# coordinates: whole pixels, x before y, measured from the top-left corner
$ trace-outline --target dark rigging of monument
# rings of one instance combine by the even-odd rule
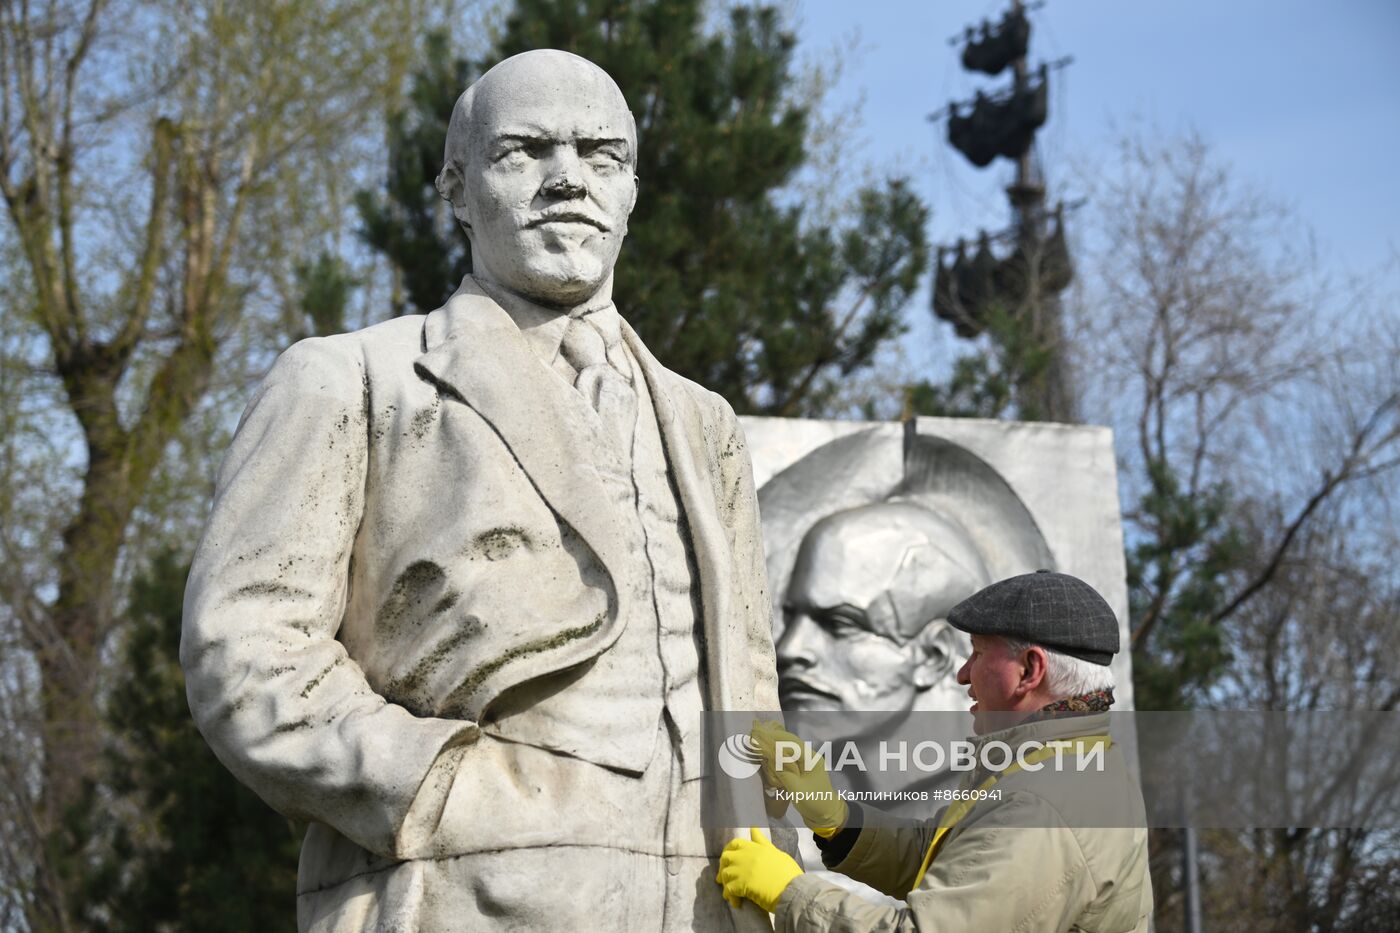
[[[964,68],[994,76],[1011,69],[1012,87],[991,96],[979,90],[971,102],[951,103],[946,110],[948,142],[976,166],[983,169],[1000,156],[1016,162],[1016,179],[1006,189],[1013,213],[1012,227],[996,235],[981,231],[974,248],[960,238],[955,246],[939,246],[932,305],[936,316],[953,324],[959,336],[971,339],[983,333],[998,312],[1025,328],[1033,346],[1046,355],[1043,370],[1017,388],[1023,416],[1055,421],[1074,421],[1073,397],[1060,350],[1062,331],[1060,294],[1069,284],[1074,273],[1064,234],[1063,203],[1048,211],[1044,176],[1035,151],[1035,136],[1048,117],[1048,81],[1050,71],[1069,61],[1040,65],[1032,74],[1027,63],[1031,27],[1021,0],[1015,0],[996,26],[984,21],[976,31],[969,26],[959,41],[964,43],[961,59]],[[999,242],[1011,243],[1010,252],[999,258],[992,246]]]

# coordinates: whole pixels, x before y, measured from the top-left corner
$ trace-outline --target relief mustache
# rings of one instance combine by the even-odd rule
[[[800,677],[786,676],[788,677],[780,677],[779,686],[779,693],[803,692],[821,695],[833,699],[839,699],[835,692],[831,690]]]

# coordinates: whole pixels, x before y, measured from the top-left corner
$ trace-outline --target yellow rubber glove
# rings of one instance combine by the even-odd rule
[[[792,793],[792,802],[808,827],[825,838],[829,838],[843,827],[848,815],[848,806],[834,791],[823,758],[814,755],[809,763],[802,739],[784,729],[781,723],[775,721],[755,722],[750,735],[763,759],[764,780],[770,786]],[[779,742],[787,743],[781,769],[778,765],[777,746]],[[793,745],[803,750],[793,762],[791,751]]]
[[[751,900],[768,913],[773,913],[783,892],[793,879],[804,873],[790,856],[775,847],[759,828],[750,828],[750,841],[736,838],[730,841],[723,850],[716,879],[723,889],[723,895],[729,904],[737,909],[745,898]]]

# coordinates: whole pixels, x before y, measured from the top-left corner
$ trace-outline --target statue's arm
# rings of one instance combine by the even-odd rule
[[[474,722],[416,717],[376,694],[335,636],[345,607],[351,551],[363,510],[368,449],[366,390],[358,344],[341,337],[300,342],[280,357],[245,413],[219,474],[213,508],[187,583],[181,652],[190,707],[202,733],[224,765],[272,806],[290,817],[324,822],[365,848],[385,856],[404,857],[423,844],[436,821],[459,750],[478,735]]]

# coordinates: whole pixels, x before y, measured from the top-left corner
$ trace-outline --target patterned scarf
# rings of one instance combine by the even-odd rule
[[[1022,725],[1036,722],[1109,711],[1114,699],[1112,687],[1078,695],[1059,700],[1045,706],[1022,721]],[[976,786],[993,773],[980,765],[970,773],[972,774],[968,786]]]
[[[1066,698],[1052,703],[1040,709],[1037,713],[1057,713],[1061,712],[1082,713],[1095,713],[1108,711],[1115,701],[1112,687]]]

